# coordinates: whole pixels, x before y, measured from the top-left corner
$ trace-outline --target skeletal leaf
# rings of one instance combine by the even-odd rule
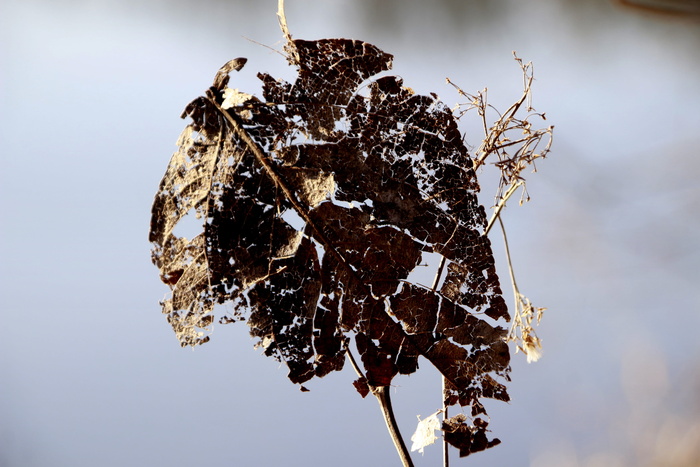
[[[440,412],[437,412],[422,420],[420,419],[415,432],[411,438],[412,443],[411,451],[418,451],[423,455],[425,447],[434,443],[438,439],[434,432],[441,429],[441,423],[438,417]]]
[[[248,101],[254,97],[249,94],[241,92],[237,89],[225,88],[223,94],[223,101],[221,105],[222,109],[229,109],[233,107],[240,106],[244,104]]]
[[[150,238],[154,245],[153,260],[173,294],[162,306],[182,346],[206,343],[216,304],[233,303],[232,316],[221,316],[220,321],[244,320],[266,354],[286,363],[290,380],[298,384],[343,368],[347,341],[354,339],[366,375],[353,384],[364,397],[371,387],[388,386],[396,375],[416,372],[420,355],[426,358],[447,378],[446,403],[470,406],[473,417],[485,412],[480,397],[509,400],[503,381],[509,372],[509,353],[502,324],[509,320],[495,268],[490,242],[483,234],[487,217],[477,198],[479,188],[472,162],[450,109],[433,94],[420,95],[407,88],[397,76],[374,76],[391,68],[393,57],[372,45],[357,40],[327,39],[314,41],[294,40],[288,44],[289,59],[299,74],[292,84],[261,73],[262,95],[257,97],[229,88],[229,72],[240,69],[245,59],[227,63],[215,76],[212,88],[187,106],[183,115],[193,121],[182,134],[153,204]],[[437,253],[446,259],[445,275],[437,291],[406,280],[425,257],[425,253]],[[176,225],[190,212],[202,220],[202,232],[190,240],[173,234]],[[464,445],[464,420],[455,426],[450,438]],[[485,430],[480,424],[470,436],[480,439]]]

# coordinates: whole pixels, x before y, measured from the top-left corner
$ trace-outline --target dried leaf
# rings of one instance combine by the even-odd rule
[[[422,420],[418,416],[419,422],[415,432],[411,438],[412,443],[411,451],[419,451],[422,455],[424,452],[424,448],[429,445],[433,444],[438,438],[435,434],[436,431],[441,429],[441,423],[438,417],[440,411],[437,412]]]
[[[489,440],[486,435],[487,422],[479,418],[474,419],[472,426],[466,423],[467,417],[463,414],[459,414],[444,421],[442,427],[444,431],[445,440],[451,445],[459,449],[460,457],[465,457],[473,453],[487,449],[500,444],[500,440],[496,438]]]
[[[361,377],[354,381],[353,385],[362,397],[363,398],[364,398],[369,394],[370,390],[368,383],[367,385],[367,380],[363,377]]]
[[[229,75],[231,71],[240,71],[248,60],[246,58],[238,57],[240,58],[233,59],[229,61],[220,68],[215,77],[214,82],[212,87],[217,90],[220,90],[225,88],[229,81]]]
[[[508,379],[509,353],[501,323],[509,320],[495,268],[490,242],[483,232],[486,225],[485,211],[476,198],[479,188],[472,162],[450,109],[434,95],[417,95],[394,76],[372,77],[391,68],[392,56],[365,42],[343,39],[293,40],[286,49],[299,74],[292,84],[260,73],[263,89],[261,98],[228,88],[229,72],[242,66],[243,58],[228,63],[216,74],[212,88],[187,106],[183,115],[192,119],[180,138],[153,205],[150,238],[154,245],[153,260],[173,294],[162,306],[182,345],[196,346],[209,340],[205,333],[213,321],[215,304],[234,303],[233,317],[223,316],[221,322],[245,320],[265,353],[286,363],[291,381],[299,384],[344,368],[346,340],[354,337],[366,375],[353,384],[364,397],[372,387],[390,385],[396,375],[416,372],[420,355],[432,363],[447,379],[446,402],[471,406],[473,414],[485,413],[480,397],[509,400],[505,387],[495,379]],[[446,259],[446,274],[439,291],[406,281],[412,271],[424,260],[424,253],[438,253]],[[202,232],[191,240],[173,234],[175,226],[192,211],[202,221]],[[483,446],[479,429],[469,435],[469,449]],[[451,436],[465,446],[465,429],[457,424]]]
[[[249,94],[241,92],[237,89],[232,89],[228,87],[224,89],[223,96],[223,101],[221,105],[222,109],[229,109],[233,107],[237,107],[242,105],[253,98],[253,96]]]

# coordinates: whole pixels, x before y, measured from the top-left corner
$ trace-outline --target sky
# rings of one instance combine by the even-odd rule
[[[248,57],[246,67],[235,76],[237,88],[250,93],[259,92],[258,70],[290,80],[295,76],[278,51],[283,45],[274,1],[5,1],[0,4],[0,195],[0,323],[0,467],[202,465],[218,466],[399,465],[375,400],[361,399],[351,384],[355,377],[350,369],[310,382],[305,394],[287,380],[285,368],[255,349],[243,323],[213,327],[210,342],[194,350],[180,348],[157,303],[168,293],[151,261],[147,238],[151,202],[185,122],[178,118],[185,105],[206,90],[218,68],[233,57]],[[697,181],[700,170],[700,22],[690,18],[648,14],[607,1],[580,2],[561,0],[466,2],[287,0],[287,21],[297,38],[347,37],[365,40],[394,55],[394,71],[416,92],[436,92],[449,106],[461,102],[446,77],[472,93],[487,87],[490,102],[502,110],[519,97],[523,80],[511,52],[534,64],[533,106],[556,128],[552,153],[528,177],[529,203],[509,205],[504,214],[519,287],[537,306],[548,307],[538,331],[544,347],[542,360],[528,365],[522,353],[513,353],[511,403],[489,402],[490,428],[503,444],[452,465],[567,466],[690,466],[700,458],[700,340],[696,339],[700,318],[700,189]],[[418,373],[397,379],[391,393],[403,434],[408,440],[418,420],[440,408],[439,375],[424,360]],[[439,465],[439,446],[414,455],[416,465]],[[478,120],[464,121],[467,142],[479,145]],[[508,289],[500,238],[492,237]],[[483,183],[484,202],[490,204],[495,188]]]

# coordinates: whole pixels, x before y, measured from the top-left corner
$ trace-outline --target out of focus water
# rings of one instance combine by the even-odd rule
[[[254,351],[243,324],[215,328],[211,343],[193,352],[180,349],[157,304],[166,292],[149,260],[147,234],[151,201],[183,124],[178,117],[185,104],[205,90],[219,66],[237,55],[249,58],[235,85],[246,92],[258,91],[257,70],[290,79],[294,76],[276,50],[282,46],[274,2],[42,1],[4,2],[0,8],[1,65],[0,69],[1,209],[0,466],[183,466],[198,463],[215,466],[397,465],[396,456],[374,401],[357,397],[349,370],[313,383],[304,395],[286,380],[284,368]],[[700,24],[689,18],[647,14],[604,1],[329,1],[287,0],[287,19],[295,38],[350,37],[366,40],[395,55],[395,71],[417,92],[435,91],[449,104],[461,101],[444,77],[473,92],[487,87],[492,104],[503,109],[519,96],[522,80],[511,51],[535,65],[534,106],[556,126],[554,152],[529,179],[530,204],[509,207],[506,216],[519,286],[539,306],[549,307],[538,333],[544,343],[544,358],[528,366],[521,353],[514,356],[510,404],[490,404],[491,426],[503,445],[452,465],[565,466],[691,466],[700,463],[699,381],[700,264],[700,153]],[[418,374],[399,379],[393,397],[407,439],[420,415],[425,417],[439,408],[439,380],[426,363]],[[416,465],[440,465],[438,446],[416,456]],[[478,124],[466,121],[469,142],[478,144]]]

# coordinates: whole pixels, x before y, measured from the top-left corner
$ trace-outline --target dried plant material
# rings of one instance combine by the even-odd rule
[[[241,92],[237,89],[233,89],[226,87],[223,93],[223,101],[221,105],[224,110],[244,105],[246,102],[253,98],[253,96],[249,94]]]
[[[184,113],[194,120],[184,131],[154,203],[150,239],[155,245],[153,259],[174,294],[162,306],[183,345],[199,345],[209,338],[203,334],[213,321],[214,304],[232,301],[267,354],[286,362],[292,382],[301,383],[344,367],[344,336],[355,336],[369,386],[388,386],[396,374],[416,372],[418,356],[423,355],[451,382],[451,399],[464,405],[478,404],[480,396],[509,400],[504,387],[492,378],[507,375],[509,359],[504,330],[478,316],[508,321],[488,238],[481,234],[486,224],[485,211],[477,202],[478,183],[451,111],[433,95],[418,95],[406,88],[398,77],[387,76],[368,82],[368,95],[359,94],[357,86],[391,66],[392,57],[369,44],[344,38],[313,41],[294,40],[292,45],[299,55],[297,82],[289,84],[262,73],[263,96],[223,109],[224,95],[240,95],[224,89],[213,89],[188,105]],[[426,252],[443,254],[448,263],[443,287],[436,292],[405,280]],[[173,227],[192,210],[202,221],[202,233],[190,241],[173,235]],[[290,225],[285,214],[294,211],[303,226]],[[244,109],[250,118],[240,117]]]
[[[214,80],[212,87],[217,90],[224,89],[228,83],[230,78],[229,74],[233,71],[240,71],[243,67],[247,61],[247,59],[242,57],[238,57],[229,61],[220,68]]]
[[[445,433],[446,441],[459,449],[460,457],[465,457],[472,453],[478,452],[497,445],[501,442],[499,439],[488,440],[486,433],[487,422],[479,418],[474,419],[473,425],[466,423],[467,417],[463,414],[459,414],[444,421],[442,427]]]
[[[529,299],[516,290],[516,302],[514,314],[514,319],[507,340],[516,342],[518,344],[516,348],[525,353],[528,363],[537,362],[541,356],[542,352],[541,340],[537,336],[533,327],[533,319],[538,325],[546,308],[534,307]]]
[[[514,317],[507,338],[507,342],[516,342],[516,351],[522,351],[526,356],[528,364],[538,361],[542,354],[542,346],[541,341],[537,336],[533,326],[533,319],[538,326],[546,308],[540,307],[534,307],[528,298],[521,294],[516,281],[511,259],[506,232],[502,222],[499,217],[504,242],[506,257],[515,301],[514,310]]]
[[[476,110],[482,124],[484,135],[481,145],[476,150],[476,167],[485,164],[487,160],[496,159],[494,164],[499,170],[501,176],[495,199],[494,210],[485,230],[487,234],[497,220],[500,224],[505,245],[505,249],[515,302],[512,325],[506,341],[516,343],[516,348],[526,354],[528,363],[536,362],[541,356],[542,345],[533,328],[533,317],[539,323],[545,308],[535,307],[531,304],[529,299],[522,294],[517,286],[505,230],[500,215],[508,200],[518,189],[522,188],[521,203],[530,199],[525,186],[524,170],[530,167],[536,172],[535,162],[546,157],[551,149],[554,126],[536,128],[534,122],[538,120],[546,121],[545,113],[537,113],[531,104],[532,97],[533,67],[531,63],[524,63],[514,52],[514,56],[523,74],[523,92],[520,98],[503,113],[497,111],[488,103],[486,90],[473,94],[467,93],[448,79],[447,82],[453,85],[461,95],[468,98],[470,102],[458,106],[458,119],[470,111]],[[488,122],[489,110],[493,110],[498,116],[492,124]],[[527,115],[523,117],[518,116],[524,105]]]
[[[500,170],[501,178],[496,198],[496,206],[504,204],[512,193],[506,196],[506,192],[516,185],[524,187],[520,203],[529,199],[524,186],[525,178],[521,175],[526,168],[531,167],[536,171],[535,164],[536,160],[545,158],[550,151],[554,127],[534,128],[533,120],[546,120],[545,114],[535,112],[531,105],[532,85],[534,79],[532,63],[524,63],[514,52],[514,56],[523,74],[523,95],[503,113],[496,111],[488,102],[486,89],[475,94],[467,93],[447,78],[447,82],[455,87],[459,94],[469,99],[469,102],[458,106],[458,118],[472,110],[476,110],[481,119],[485,138],[475,152],[476,168],[483,164],[486,160],[496,158],[495,164]],[[489,109],[494,111],[499,117],[492,123],[488,122]],[[519,113],[525,105],[526,117],[520,117]]]
[[[350,39],[294,40],[289,33],[280,0],[280,24],[286,39],[287,60],[298,70],[293,84],[259,72],[263,94],[256,97],[229,86],[230,72],[241,70],[247,59],[233,59],[219,70],[206,94],[188,103],[182,116],[192,120],[182,134],[153,203],[150,236],[153,247],[153,260],[173,294],[161,306],[183,347],[207,343],[217,304],[233,303],[232,313],[218,317],[221,323],[245,320],[260,349],[286,364],[290,381],[299,384],[343,368],[350,339],[354,340],[364,370],[350,357],[360,376],[353,384],[363,398],[370,392],[389,400],[387,389],[397,374],[410,374],[418,370],[418,356],[424,356],[445,378],[444,403],[471,407],[472,416],[486,413],[481,398],[510,400],[503,382],[508,380],[510,356],[503,324],[510,320],[495,268],[484,207],[479,204],[475,169],[485,158],[472,159],[463,142],[454,113],[433,94],[418,95],[395,76],[374,77],[391,68],[393,57],[368,43]],[[460,415],[444,422],[445,438],[465,455],[498,444],[485,438],[487,422],[477,417],[471,426]],[[503,136],[510,128],[505,120],[481,152],[505,155],[505,148],[522,143],[524,150],[514,159],[500,158],[504,184],[521,183],[522,160],[535,143],[506,141]],[[428,253],[441,255],[445,274],[440,287],[427,288],[406,279]],[[174,228],[186,215],[201,219],[201,232],[191,239],[175,235]],[[436,430],[437,414],[425,420],[423,432]],[[436,437],[426,434],[414,444],[421,450]],[[529,138],[541,139],[544,135],[535,131]],[[525,166],[539,156],[528,155]]]
[[[424,452],[424,448],[429,445],[433,444],[438,438],[435,434],[436,431],[441,430],[441,422],[437,416],[442,412],[439,411],[422,420],[418,417],[419,422],[415,432],[411,438],[412,443],[411,451],[419,451],[422,455]]]

